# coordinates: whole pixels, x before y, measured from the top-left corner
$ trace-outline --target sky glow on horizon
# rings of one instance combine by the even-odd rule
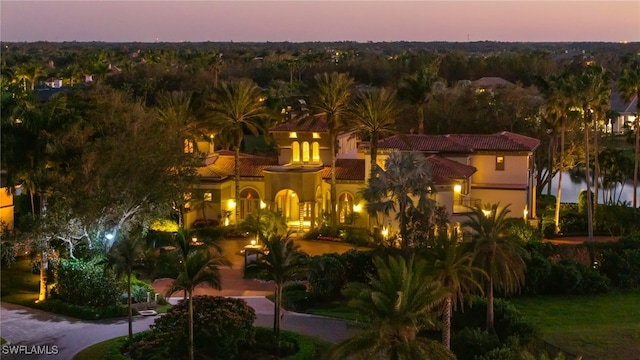
[[[39,41],[169,42],[232,41],[237,42],[372,41],[438,41],[571,42],[575,41],[640,42],[640,1],[391,1],[185,1],[14,1],[2,0],[0,4],[0,40],[8,42]]]

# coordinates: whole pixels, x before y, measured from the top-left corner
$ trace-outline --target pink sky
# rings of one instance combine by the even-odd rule
[[[54,1],[15,1],[1,0],[0,5],[0,40],[5,41],[60,41],[153,42],[157,39],[168,42],[187,41],[274,41],[419,41],[521,41],[525,42],[586,41],[640,41],[640,1],[517,1],[304,1]]]

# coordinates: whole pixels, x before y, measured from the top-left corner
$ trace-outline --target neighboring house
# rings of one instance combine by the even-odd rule
[[[469,85],[476,88],[481,91],[494,89],[499,88],[508,88],[517,86],[513,83],[500,77],[483,77],[469,83]]]
[[[235,183],[234,152],[225,150],[209,153],[205,165],[199,171],[202,177],[199,185],[206,199],[212,203],[204,209],[207,219],[222,218],[223,211],[230,212],[229,223],[242,222],[248,214],[259,208],[267,208],[280,211],[287,217],[290,228],[306,230],[319,226],[323,221],[322,215],[330,208],[331,157],[328,131],[321,115],[305,117],[275,126],[270,132],[278,147],[278,157],[267,157],[242,154],[240,158],[240,204],[235,204]],[[431,169],[435,189],[434,200],[450,214],[452,224],[462,222],[470,205],[499,203],[503,206],[511,204],[512,216],[530,219],[536,216],[528,211],[535,208],[534,171],[532,157],[540,142],[532,138],[507,132],[487,135],[407,135],[405,140],[395,136],[382,140],[379,145],[378,161],[381,166],[392,151],[416,151],[424,153]],[[367,142],[360,142],[348,132],[338,137],[338,158],[336,164],[338,223],[365,226],[370,224],[364,201],[357,194],[365,185],[370,169],[370,154]],[[187,226],[202,217],[202,206],[197,209],[190,208],[185,220]],[[392,216],[382,225],[394,228]],[[197,146],[207,152],[212,146],[204,143]]]
[[[611,93],[610,107],[611,115],[605,125],[605,133],[621,134],[629,130],[635,129],[635,124],[637,113],[637,106],[638,98],[636,94],[631,102],[627,102],[622,99],[615,85]]]

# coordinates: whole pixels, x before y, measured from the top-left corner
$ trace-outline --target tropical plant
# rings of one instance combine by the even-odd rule
[[[196,287],[201,284],[207,284],[215,289],[221,289],[219,266],[226,266],[231,267],[231,262],[215,249],[199,245],[197,241],[194,241],[187,230],[181,228],[176,235],[175,242],[182,266],[178,275],[167,292],[167,297],[175,292],[181,290],[185,291],[188,297],[189,307],[189,359],[194,360],[194,335],[193,324],[194,320],[193,305],[193,293]]]
[[[135,227],[134,230],[125,235],[121,233],[120,234],[107,253],[107,264],[114,269],[117,274],[126,276],[127,307],[128,309],[128,341],[130,345],[133,341],[132,316],[132,278],[134,267],[143,255],[142,238],[144,234],[141,227]]]
[[[370,161],[371,171],[376,167],[378,144],[380,139],[390,135],[398,135],[399,131],[397,130],[396,121],[399,115],[399,108],[396,102],[396,95],[394,91],[389,90],[384,89],[374,89],[363,91],[358,94],[350,112],[350,117],[347,127],[351,130],[355,131],[353,136],[357,136],[361,138],[369,138],[371,157]]]
[[[473,265],[473,253],[470,248],[459,242],[456,233],[450,237],[446,234],[439,236],[434,245],[427,253],[427,258],[429,262],[429,273],[445,292],[445,297],[442,306],[442,343],[448,349],[450,348],[451,336],[451,321],[452,311],[455,310],[458,303],[462,306],[473,290],[476,289],[482,292],[482,286],[480,282],[487,274],[482,270]]]
[[[329,359],[362,358],[406,360],[415,359],[455,359],[453,355],[439,343],[420,336],[421,331],[432,327],[434,323],[433,311],[444,295],[427,275],[427,263],[412,256],[408,259],[397,256],[385,260],[378,257],[374,259],[377,276],[370,278],[369,284],[357,283],[350,283],[344,293],[350,298],[349,304],[359,315],[366,327],[355,335],[333,347],[329,355]]]
[[[231,138],[232,144],[234,146],[235,154],[234,160],[235,164],[235,198],[236,204],[239,204],[240,196],[240,170],[239,166],[240,148],[244,137],[245,129],[256,135],[262,128],[260,119],[270,116],[263,103],[260,93],[260,89],[253,81],[241,80],[222,84],[214,89],[213,94],[209,102],[211,112],[210,123],[211,127],[218,133],[228,134]],[[235,227],[238,231],[239,208],[236,206],[236,218]]]
[[[439,63],[435,62],[429,66],[425,66],[412,76],[405,78],[398,91],[398,96],[411,105],[416,107],[418,118],[418,134],[424,134],[424,108],[429,100],[432,89],[436,80]]]
[[[431,179],[430,167],[423,155],[416,152],[401,152],[397,151],[390,154],[385,163],[386,170],[376,168],[367,188],[361,191],[363,197],[367,202],[367,210],[370,215],[377,217],[380,213],[389,216],[394,211],[399,224],[402,248],[407,249],[420,237],[426,234],[431,224],[423,222],[428,221],[434,206],[434,202],[429,196],[433,193],[435,188]]]
[[[295,244],[288,233],[287,235],[275,234],[271,234],[268,238],[264,240],[265,250],[261,251],[257,261],[248,266],[267,271],[275,283],[275,296],[274,321],[273,330],[275,337],[276,344],[279,350],[280,334],[280,327],[283,287],[290,281],[294,279],[306,270],[305,257],[300,251],[299,245]]]
[[[629,103],[635,98],[637,103],[636,110],[636,115],[634,127],[635,137],[634,155],[633,196],[633,207],[637,208],[637,198],[638,176],[640,157],[639,153],[640,149],[640,71],[640,67],[633,69],[625,69],[622,74],[622,76],[618,78],[618,87],[622,98]]]
[[[315,74],[316,88],[312,98],[311,106],[316,112],[324,115],[330,139],[331,167],[331,200],[330,225],[333,231],[337,228],[338,221],[337,206],[336,174],[335,169],[336,165],[337,139],[338,134],[344,130],[345,116],[347,115],[352,95],[352,89],[354,81],[347,73],[335,73]]]
[[[487,279],[484,283],[487,300],[486,330],[493,333],[494,325],[494,290],[498,289],[507,294],[518,291],[524,283],[525,265],[524,259],[529,256],[520,241],[510,230],[517,219],[507,217],[510,212],[509,205],[502,207],[498,204],[483,206],[477,205],[469,208],[468,220],[462,225],[471,229],[474,240],[474,264],[487,274]]]

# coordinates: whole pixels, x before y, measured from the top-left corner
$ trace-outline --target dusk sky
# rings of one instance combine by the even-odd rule
[[[469,41],[543,42],[592,41],[640,41],[640,1],[521,1],[517,0],[507,1],[309,1],[101,1],[19,1],[1,0],[0,5],[0,40],[5,41],[92,41],[121,42],[236,41],[274,42],[283,41],[299,42],[306,41]]]

